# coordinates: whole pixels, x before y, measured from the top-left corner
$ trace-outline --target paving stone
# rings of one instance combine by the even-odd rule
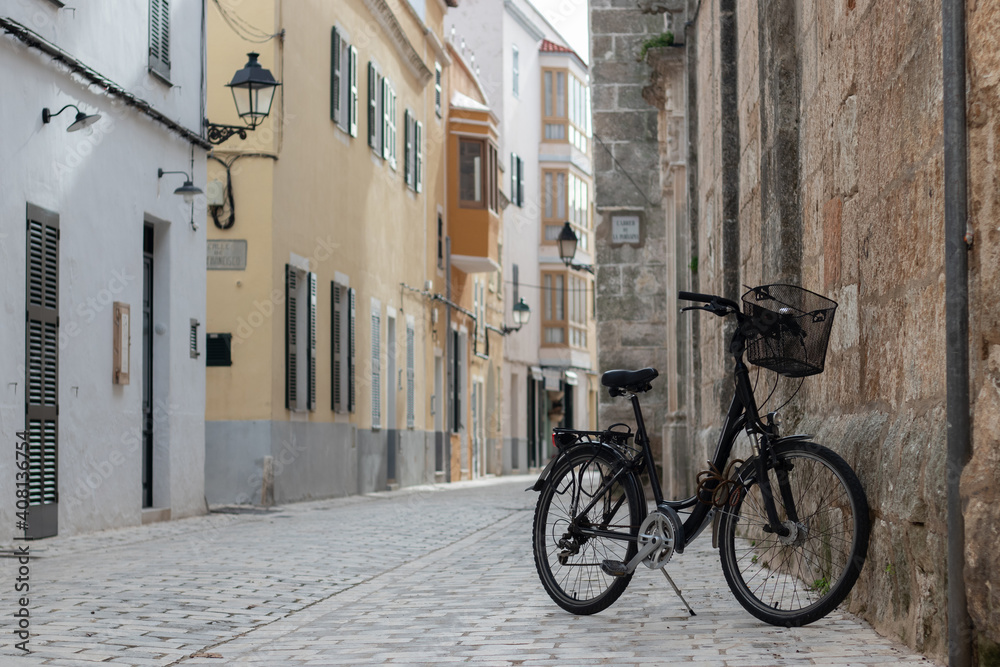
[[[284,506],[266,514],[211,515],[159,524],[39,542],[33,568],[31,656],[18,658],[16,665],[87,665],[102,661],[135,665],[362,665],[366,664],[581,665],[738,665],[932,664],[900,645],[877,635],[868,625],[840,610],[804,629],[773,628],[749,616],[730,595],[709,540],[703,538],[667,566],[698,615],[690,618],[660,574],[640,568],[622,598],[602,614],[580,617],[565,613],[550,600],[538,581],[531,552],[531,522],[536,494],[523,492],[530,478],[515,476]],[[0,648],[0,666],[19,653],[8,643]],[[0,576],[11,577],[10,563],[0,562]]]

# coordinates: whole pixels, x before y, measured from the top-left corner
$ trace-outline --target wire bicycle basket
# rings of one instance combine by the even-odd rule
[[[824,370],[825,358],[837,303],[825,297],[797,286],[782,284],[772,284],[752,288],[742,296],[744,315],[749,317],[744,334],[746,342],[746,357],[749,362],[787,377],[804,377],[820,373]]]

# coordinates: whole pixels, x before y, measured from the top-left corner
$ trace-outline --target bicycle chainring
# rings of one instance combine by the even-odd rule
[[[680,519],[674,510],[668,507],[660,507],[649,514],[640,526],[638,541],[640,549],[650,542],[650,536],[655,536],[663,540],[663,546],[650,553],[642,562],[650,569],[656,569],[664,567],[673,555],[677,540],[681,533]]]

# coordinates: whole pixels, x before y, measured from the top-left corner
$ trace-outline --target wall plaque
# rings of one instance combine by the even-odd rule
[[[612,237],[611,242],[614,244],[638,244],[640,241],[640,228],[638,215],[614,215],[612,218]]]
[[[207,270],[245,270],[247,259],[247,240],[207,240]]]

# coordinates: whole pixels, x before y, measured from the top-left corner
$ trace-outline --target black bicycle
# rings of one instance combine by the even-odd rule
[[[557,604],[573,614],[596,614],[620,598],[639,564],[662,571],[679,596],[680,592],[663,567],[712,524],[728,586],[745,609],[768,624],[799,627],[824,617],[845,599],[857,580],[866,557],[870,529],[869,508],[864,490],[854,471],[838,454],[803,435],[779,436],[780,417],[774,411],[761,418],[744,356],[749,362],[788,377],[803,377],[822,372],[836,303],[797,286],[767,285],[751,289],[743,297],[743,306],[720,296],[680,292],[679,299],[702,303],[682,310],[704,310],[721,317],[735,316],[736,326],[729,347],[734,359],[734,395],[709,470],[699,473],[696,495],[681,501],[663,500],[637,395],[649,389],[658,372],[654,369],[607,371],[601,379],[612,395],[630,399],[636,420],[636,432],[619,423],[603,431],[553,430],[553,441],[557,451],[532,488],[539,493],[533,524],[533,556],[543,586]],[[735,443],[744,431],[753,450],[746,460],[730,459]],[[646,470],[655,506],[649,508],[640,476]]]

